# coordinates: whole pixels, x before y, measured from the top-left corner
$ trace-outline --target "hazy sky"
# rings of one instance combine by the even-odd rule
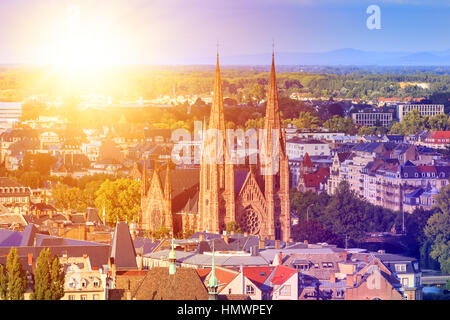
[[[49,63],[71,51],[73,60],[74,55],[118,63],[186,63],[192,59],[211,56],[213,64],[217,40],[222,55],[234,55],[263,53],[271,51],[272,39],[275,39],[276,52],[313,52],[349,48],[376,51],[406,51],[410,52],[444,50],[450,50],[450,0],[233,0],[99,0],[93,1],[81,0],[0,0],[0,63]],[[377,4],[381,10],[381,30],[369,30],[366,26],[367,6]]]

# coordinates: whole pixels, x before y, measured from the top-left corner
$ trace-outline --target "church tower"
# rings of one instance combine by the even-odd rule
[[[226,143],[226,133],[223,98],[219,62],[219,55],[217,52],[217,59],[213,99],[207,131],[203,133],[202,155],[201,160],[199,196],[199,214],[198,227],[199,231],[220,232],[225,229],[226,223],[230,216],[234,215],[234,205],[230,205],[234,200],[234,191],[232,187],[234,184],[234,179],[233,166],[228,159]]]
[[[267,101],[265,122],[264,129],[264,136],[259,138],[264,139],[262,144],[264,150],[260,153],[261,171],[264,177],[265,194],[266,202],[267,228],[268,236],[285,241],[290,238],[290,214],[289,191],[289,173],[288,158],[286,152],[286,141],[285,132],[282,127],[278,102],[278,92],[276,80],[274,57],[273,53]]]

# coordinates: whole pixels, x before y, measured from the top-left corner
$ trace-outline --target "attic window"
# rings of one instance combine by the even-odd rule
[[[250,295],[254,295],[255,293],[255,288],[253,286],[249,285],[247,285],[246,288],[246,294]]]
[[[263,272],[258,273],[261,275],[259,276],[266,276],[266,274],[267,273]]]

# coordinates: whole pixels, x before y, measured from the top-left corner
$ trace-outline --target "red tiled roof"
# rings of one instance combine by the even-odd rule
[[[302,165],[305,167],[314,167],[312,162],[310,158],[308,153],[305,153],[305,154],[302,161]]]
[[[415,167],[417,168],[419,172],[433,172],[437,173],[436,167],[434,166],[426,165],[423,165]]]
[[[450,131],[434,131],[426,138],[429,139],[450,139]]]
[[[217,278],[220,285],[218,289],[218,292],[220,292],[240,273],[238,272],[230,269],[222,268],[216,268],[215,273]],[[203,282],[207,279],[210,272],[211,272],[211,268],[206,268],[204,269],[197,269],[197,273],[198,273]]]
[[[245,267],[243,268],[244,276],[251,280],[254,284],[260,288],[275,268],[274,266],[266,266],[264,267]]]
[[[329,176],[329,172],[328,169],[321,167],[314,173],[309,174],[305,174],[304,177],[305,186],[308,187],[319,187],[320,185],[327,176]]]
[[[276,285],[280,285],[287,281],[292,275],[296,273],[296,270],[282,265],[278,265],[275,270],[274,274],[271,280],[272,284]]]

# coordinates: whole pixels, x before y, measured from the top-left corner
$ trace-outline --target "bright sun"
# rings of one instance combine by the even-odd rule
[[[105,14],[97,13],[91,17],[86,14],[82,15],[79,8],[74,6],[69,6],[66,11],[66,15],[63,23],[59,22],[60,26],[52,45],[53,49],[50,64],[56,67],[58,70],[71,73],[76,73],[83,72],[87,70],[91,71],[104,68],[109,65],[113,65],[122,64],[129,60],[130,56],[125,37],[115,30],[116,24],[112,18]]]

